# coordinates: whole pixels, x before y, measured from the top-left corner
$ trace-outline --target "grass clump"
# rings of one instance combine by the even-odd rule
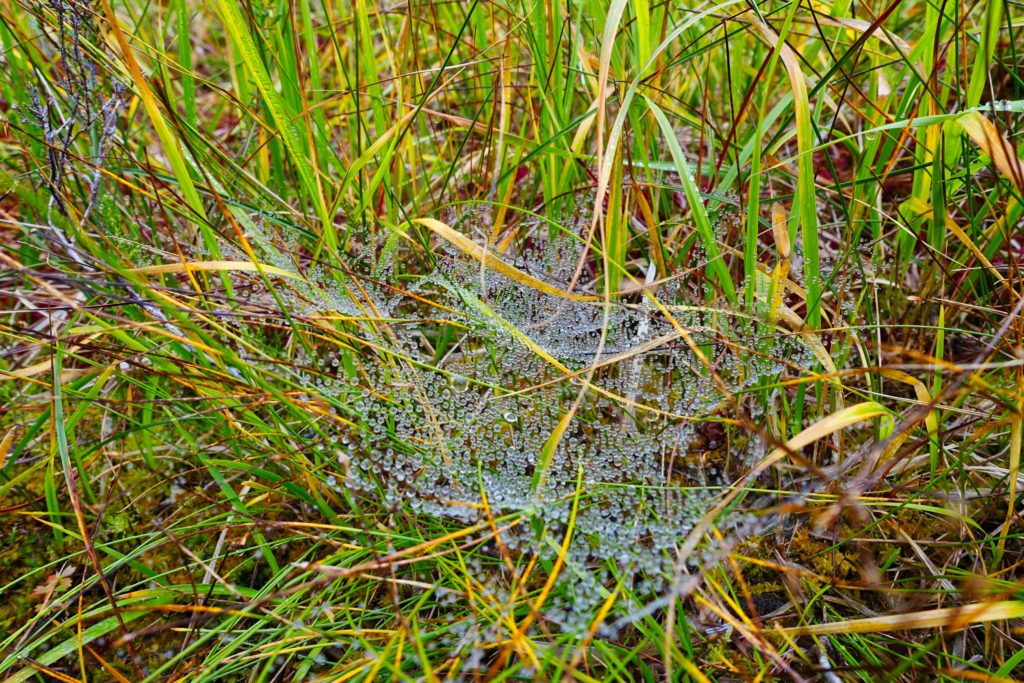
[[[808,3],[495,2],[384,4],[365,2],[13,0],[0,8],[2,135],[0,142],[0,512],[7,524],[0,559],[0,671],[9,680],[738,680],[1005,680],[1023,676],[1020,502],[1022,423],[1020,229],[1024,207],[1020,7],[1002,0],[973,5]]]

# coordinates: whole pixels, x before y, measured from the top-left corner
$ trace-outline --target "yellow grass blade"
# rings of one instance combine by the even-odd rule
[[[813,160],[812,154],[815,143],[811,121],[810,104],[805,78],[797,55],[788,44],[779,40],[779,35],[766,25],[758,22],[758,26],[770,47],[780,50],[779,55],[787,72],[792,90],[798,152],[798,170],[796,202],[792,210],[793,217],[797,219],[801,230],[804,255],[805,283],[808,294],[806,323],[813,328],[818,327],[820,319],[821,296],[820,268],[818,250],[818,229]]]
[[[868,401],[840,410],[817,422],[796,435],[781,447],[776,449],[748,473],[734,484],[728,493],[691,531],[680,551],[680,556],[685,557],[695,548],[701,537],[710,527],[719,514],[737,497],[743,492],[746,482],[753,480],[777,462],[822,438],[860,422],[887,414],[885,408],[876,402]]]
[[[508,264],[493,253],[489,252],[472,240],[441,221],[431,218],[418,218],[410,221],[424,226],[482,264],[523,285],[540,292],[554,296],[580,301],[599,301],[601,297],[593,295],[582,295],[566,292],[525,273]]]
[[[236,261],[218,260],[216,261],[186,262],[163,264],[132,269],[128,272],[144,275],[164,274],[182,272],[221,271],[256,272],[262,271],[269,275],[275,275],[291,279],[304,280],[300,275],[277,267],[265,264],[258,264],[248,261]]]
[[[0,469],[2,469],[6,463],[6,459],[8,454],[16,432],[16,427],[12,427],[0,441]]]
[[[867,618],[834,623],[789,628],[782,630],[788,635],[810,635],[814,636],[861,633],[874,633],[923,629],[935,629],[958,630],[972,624],[1024,618],[1024,601],[1001,601],[1000,602],[976,603],[955,607]]]
[[[913,387],[917,400],[921,403],[926,405],[932,402],[932,398],[928,390],[920,380],[902,371],[893,369],[881,369],[882,376],[886,377]],[[926,427],[929,437],[937,439],[938,433],[938,422],[935,411],[930,411],[928,415],[925,419]]]
[[[958,122],[962,128],[981,150],[991,157],[993,163],[1020,191],[1024,193],[1024,162],[1018,157],[1012,144],[1001,135],[995,125],[990,121],[979,111],[971,111],[959,118]]]

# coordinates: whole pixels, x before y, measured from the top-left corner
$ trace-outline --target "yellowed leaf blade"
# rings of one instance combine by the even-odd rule
[[[887,414],[887,410],[878,403],[869,401],[840,410],[820,420],[807,428],[792,438],[782,447],[776,450],[754,469],[753,473],[759,473],[775,462],[785,457],[788,453],[797,452],[824,437],[863,421]]]
[[[10,371],[4,371],[0,381],[11,379],[27,379],[40,374],[50,371],[51,365],[51,361],[47,360],[28,366]]]
[[[918,379],[904,372],[897,370],[888,368],[880,370],[883,376],[908,385],[914,389],[917,400],[922,404],[927,405],[931,403],[932,399],[931,394],[923,383]],[[938,421],[935,411],[930,411],[926,419],[926,427],[929,435],[933,438],[937,438],[938,430]]]
[[[2,440],[0,440],[0,470],[4,467],[10,447],[13,442],[16,431],[16,427],[12,427],[6,434]]]
[[[980,112],[972,111],[960,118],[959,122],[962,128],[975,143],[980,148],[991,157],[994,164],[1020,191],[1024,193],[1024,162],[1018,157],[1012,144],[1001,135],[995,125]]]
[[[1024,601],[1001,601],[1000,602],[974,603],[958,607],[946,608],[876,617],[826,624],[788,628],[783,631],[789,635],[812,635],[817,636],[839,634],[886,632],[919,629],[935,629],[940,628],[956,630],[971,624],[1022,618],[1024,614]]]
[[[602,298],[594,295],[582,295],[566,292],[525,273],[508,264],[493,253],[489,252],[472,240],[441,221],[431,218],[418,218],[411,221],[429,229],[463,252],[490,268],[515,281],[537,291],[554,296],[580,301],[596,301]]]
[[[679,551],[681,556],[687,556],[696,546],[700,538],[724,509],[744,491],[745,484],[758,476],[790,453],[798,452],[803,448],[826,436],[863,421],[887,414],[886,408],[875,402],[869,401],[842,409],[815,423],[802,431],[770,454],[748,473],[734,484],[730,490],[723,498],[692,530]]]
[[[262,271],[268,275],[275,275],[292,279],[302,280],[303,278],[297,274],[275,266],[264,264],[257,264],[250,261],[236,261],[219,260],[215,261],[186,262],[163,264],[136,268],[129,271],[138,274],[147,275],[197,271],[232,271],[255,272]]]
[[[769,45],[778,50],[780,58],[787,72],[792,90],[798,152],[797,201],[791,210],[793,218],[798,219],[803,241],[805,281],[807,292],[808,313],[806,323],[813,328],[819,327],[821,304],[821,279],[818,249],[818,224],[815,197],[815,175],[812,152],[815,144],[811,122],[810,105],[806,82],[799,59],[793,49],[765,24],[758,21],[757,25]]]

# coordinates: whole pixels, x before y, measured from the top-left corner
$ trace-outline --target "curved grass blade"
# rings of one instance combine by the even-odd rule
[[[646,103],[659,125],[674,161],[699,235],[708,257],[707,269],[711,279],[721,287],[732,304],[736,302],[735,287],[717,244],[714,231],[694,179],[679,144],[674,130],[662,110],[649,98],[645,97]]]

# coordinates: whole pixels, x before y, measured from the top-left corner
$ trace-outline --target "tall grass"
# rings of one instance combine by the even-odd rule
[[[0,557],[0,671],[7,680],[972,680],[1023,678],[1020,498],[1024,371],[1020,259],[1024,213],[1024,15],[1016,3],[664,2],[621,0],[443,2],[7,0],[0,6],[0,302],[0,512],[5,522]]]

